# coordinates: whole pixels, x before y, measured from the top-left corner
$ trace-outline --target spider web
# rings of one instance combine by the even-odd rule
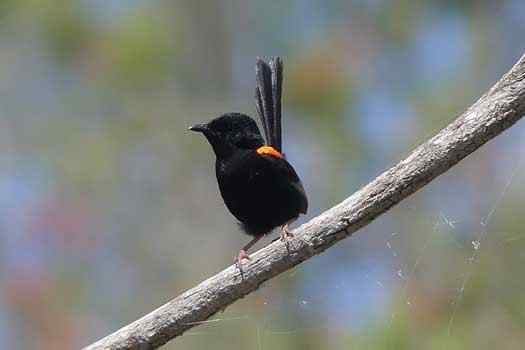
[[[255,293],[258,305],[255,311],[246,304],[251,302],[240,301],[240,310],[229,311],[211,320],[199,322],[201,326],[185,334],[191,337],[226,337],[238,332],[242,334],[251,334],[253,349],[272,349],[276,338],[289,337],[300,338],[308,334],[330,333],[336,331],[339,324],[344,329],[350,324],[345,320],[332,320],[323,315],[330,312],[330,302],[328,298],[332,292],[336,294],[341,290],[359,288],[357,284],[348,283],[343,279],[335,283],[325,280],[322,275],[308,278],[306,283],[326,283],[331,292],[319,295],[315,291],[299,287],[294,289],[298,294],[282,294],[281,283],[296,285],[296,280],[313,271],[308,267],[298,266],[277,279],[277,286],[273,286],[273,282]],[[462,265],[456,269],[460,272],[455,289],[451,294],[449,303],[451,307],[446,326],[446,334],[450,336],[453,332],[457,315],[464,301],[466,291],[473,276],[477,270],[481,254],[489,247],[488,237],[493,220],[524,165],[521,158],[513,167],[499,192],[485,214],[476,224],[473,234],[463,233],[463,237],[459,236],[461,220],[442,211],[438,212],[430,222],[429,232],[423,240],[413,259],[406,258],[406,252],[401,249],[404,232],[390,232],[383,242],[383,247],[390,256],[390,275],[366,272],[363,277],[369,288],[374,288],[392,296],[396,294],[400,295],[405,306],[403,310],[397,309],[384,316],[388,328],[392,327],[399,318],[401,312],[415,313],[420,301],[412,298],[411,283],[418,279],[420,274],[425,274],[425,267],[423,263],[436,244],[448,240],[453,246],[462,251],[466,250]],[[287,322],[276,322],[277,314],[282,313],[282,308],[300,316]],[[523,234],[514,235],[496,239],[506,243],[519,241],[525,238]],[[349,245],[355,245],[356,241],[350,240]]]

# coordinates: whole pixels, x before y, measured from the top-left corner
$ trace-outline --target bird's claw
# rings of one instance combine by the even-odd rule
[[[280,238],[283,242],[290,238],[294,238],[294,234],[289,230],[288,225],[289,224],[286,224],[281,227]]]
[[[241,263],[242,265],[243,260],[251,260],[251,259],[247,252],[243,249],[241,249],[235,259],[235,263],[240,269]]]

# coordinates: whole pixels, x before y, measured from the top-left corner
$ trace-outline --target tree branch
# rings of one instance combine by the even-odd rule
[[[295,239],[285,243],[277,241],[254,253],[250,262],[244,265],[242,275],[238,268],[231,266],[189,290],[147,315],[84,349],[86,350],[105,349],[155,349],[230,305],[237,300],[254,291],[264,282],[322,252],[337,242],[349,236],[453,166],[468,155],[518,121],[525,112],[525,54],[508,73],[462,115],[432,138],[418,147],[406,158],[345,200],[297,229]]]

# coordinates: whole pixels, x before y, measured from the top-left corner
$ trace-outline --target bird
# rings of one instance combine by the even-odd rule
[[[248,250],[258,241],[277,227],[281,227],[280,238],[284,241],[294,236],[288,226],[302,214],[306,214],[308,207],[308,200],[302,183],[294,168],[287,160],[282,150],[281,103],[283,72],[283,66],[281,57],[271,57],[267,62],[258,56],[256,63],[255,105],[266,138],[263,138],[255,120],[245,114],[234,112],[221,115],[208,122],[191,126],[189,130],[203,134],[211,146],[216,156],[215,169],[219,190],[227,208],[238,221],[244,232],[253,237],[251,241],[241,248],[235,260],[239,267],[244,260],[250,260]]]

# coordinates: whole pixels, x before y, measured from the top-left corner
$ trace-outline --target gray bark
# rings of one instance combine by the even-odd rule
[[[250,262],[243,265],[242,274],[236,266],[231,266],[180,295],[147,315],[93,344],[85,348],[90,350],[101,349],[155,349],[215,314],[246,295],[254,291],[264,282],[322,252],[337,242],[349,236],[431,181],[519,120],[525,112],[525,54],[512,69],[470,108],[435,136],[418,147],[406,158],[342,202],[301,226],[295,231],[296,237],[285,243],[277,241],[254,253]]]

